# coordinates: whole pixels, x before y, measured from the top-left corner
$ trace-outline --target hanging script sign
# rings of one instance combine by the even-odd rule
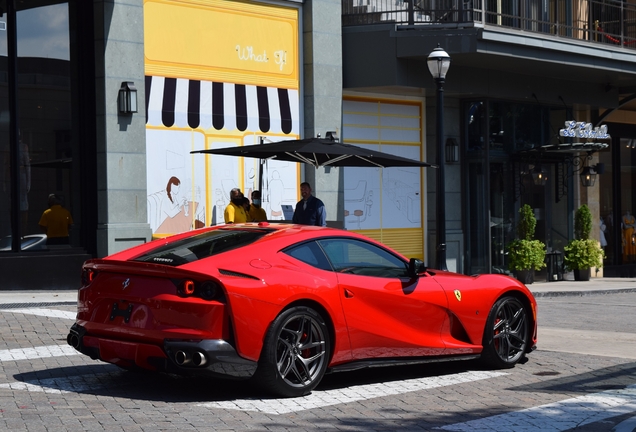
[[[571,121],[565,121],[565,129],[560,129],[560,136],[573,138],[598,139],[609,139],[612,137],[607,132],[607,125],[602,125],[594,128],[591,123]]]

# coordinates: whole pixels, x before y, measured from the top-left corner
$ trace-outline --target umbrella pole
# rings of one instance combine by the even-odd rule
[[[258,169],[259,167],[258,178],[258,189],[261,194],[261,198],[262,200],[264,196],[262,188],[263,182],[263,165],[265,161],[264,159],[259,159],[259,164]],[[259,136],[259,144],[263,144],[265,139],[263,136]]]
[[[263,197],[263,192],[262,188],[263,184],[263,166],[265,162],[265,160],[261,159],[259,159],[259,165],[258,184],[258,189],[261,194],[261,197]]]

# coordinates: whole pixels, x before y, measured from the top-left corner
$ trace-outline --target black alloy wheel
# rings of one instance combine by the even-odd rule
[[[309,394],[320,382],[326,371],[330,355],[330,338],[328,329],[321,315],[311,308],[300,306],[291,308],[285,311],[274,320],[267,333],[255,378],[264,389],[279,396],[288,397],[296,397]]]
[[[483,340],[483,347],[482,360],[491,366],[498,368],[510,368],[524,358],[529,336],[529,321],[526,308],[520,300],[511,296],[507,296],[498,300],[493,306],[487,320]]]

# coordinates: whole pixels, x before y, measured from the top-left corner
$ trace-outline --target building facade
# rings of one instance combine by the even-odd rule
[[[446,239],[449,268],[468,274],[496,272],[509,273],[506,247],[514,238],[520,205],[530,204],[537,218],[537,238],[545,243],[549,252],[563,252],[563,247],[573,236],[573,213],[581,204],[588,204],[595,220],[592,236],[600,241],[602,228],[607,259],[598,275],[619,276],[633,274],[633,242],[628,222],[634,206],[634,155],[631,138],[635,132],[633,99],[636,74],[635,2],[581,1],[522,1],[500,2],[430,1],[416,2],[342,1],[344,97],[370,95],[408,100],[420,98],[425,108],[425,138],[423,142],[427,159],[435,162],[436,86],[426,66],[427,57],[438,46],[445,48],[452,60],[444,85],[443,127],[446,146],[457,146],[459,158],[451,158],[446,167]],[[435,254],[436,178],[430,170],[427,174],[427,262],[433,263]],[[600,140],[563,137],[561,131],[569,120],[588,125],[593,129],[605,125],[611,138]],[[578,177],[591,169],[598,176],[593,187],[583,187]],[[560,275],[539,275],[554,278]]]
[[[31,4],[9,2],[0,21],[0,146],[2,185],[0,209],[0,270],[8,277],[0,289],[65,288],[76,285],[81,263],[159,237],[221,222],[231,187],[240,187],[248,197],[262,171],[265,207],[271,220],[283,219],[280,206],[297,202],[299,181],[307,180],[327,206],[329,221],[375,238],[411,257],[423,258],[432,267],[436,253],[436,196],[438,188],[435,169],[316,168],[270,161],[262,168],[256,159],[191,154],[196,150],[309,137],[333,131],[345,142],[436,163],[436,85],[425,64],[429,53],[439,44],[453,59],[444,85],[445,199],[447,259],[449,269],[468,274],[508,271],[505,246],[513,239],[518,210],[524,203],[532,206],[538,219],[537,235],[551,251],[560,251],[573,234],[573,210],[587,203],[596,219],[594,236],[606,238],[604,275],[631,276],[636,247],[627,225],[636,203],[634,194],[636,61],[636,10],[632,2],[579,1],[467,2],[461,1],[387,2],[380,0],[267,1],[189,0],[79,1],[46,0]],[[38,223],[51,192],[63,198],[74,219],[68,247],[46,247]],[[606,127],[610,140],[576,140],[560,135],[567,121]],[[594,167],[597,177],[593,187],[583,187],[578,177],[585,167]]]
[[[210,0],[192,1],[49,1],[9,4],[2,17],[4,32],[0,33],[3,64],[1,141],[3,190],[0,223],[3,249],[0,253],[0,268],[8,277],[2,288],[66,288],[77,285],[80,265],[86,258],[103,256],[152,239],[154,235],[167,234],[216,222],[217,211],[216,192],[220,191],[220,200],[226,199],[223,179],[249,191],[251,174],[248,162],[194,160],[187,150],[263,139],[297,138],[339,129],[341,118],[341,32],[339,3],[332,1],[230,2]],[[61,196],[74,218],[69,247],[56,248],[43,245],[38,222],[51,192]],[[343,198],[337,189],[340,173],[336,168],[327,175],[293,166],[281,174],[293,192],[284,198],[295,204],[299,177],[313,182],[315,191],[337,215]],[[126,89],[131,90],[133,106],[119,108]],[[198,96],[200,108],[204,99],[216,110],[189,109]],[[176,215],[165,203],[168,197],[179,198]],[[247,115],[230,115],[232,109]],[[169,213],[172,219],[162,227]]]

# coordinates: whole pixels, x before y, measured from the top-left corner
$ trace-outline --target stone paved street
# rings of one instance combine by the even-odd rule
[[[372,369],[328,375],[310,396],[297,399],[273,399],[261,394],[247,383],[129,372],[81,355],[66,345],[66,335],[73,320],[75,308],[71,300],[40,302],[35,298],[0,305],[0,430],[57,431],[155,431],[159,430],[234,431],[303,431],[374,431],[471,430],[633,431],[636,414],[636,360],[632,358],[542,350],[540,346],[525,363],[504,371],[485,370],[476,362],[466,362]],[[591,304],[631,304],[629,311],[633,318],[636,307],[636,293],[625,293],[598,297],[588,296],[582,308],[592,308]],[[580,301],[578,297],[539,298],[539,307],[549,312],[569,309],[562,304]],[[623,328],[616,331],[636,332],[628,327],[629,317],[615,317],[612,324]],[[543,319],[548,327],[568,320],[567,316],[547,316]]]

